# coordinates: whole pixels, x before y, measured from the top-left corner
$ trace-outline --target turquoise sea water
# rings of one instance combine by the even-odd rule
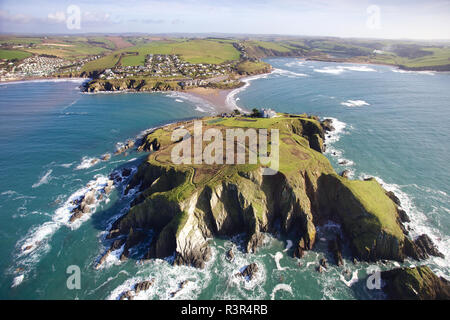
[[[109,173],[119,168],[136,167],[145,155],[132,152],[92,164],[91,160],[113,152],[117,144],[138,136],[146,129],[178,120],[204,115],[210,110],[209,106],[185,96],[169,94],[83,94],[78,91],[79,82],[35,82],[0,85],[0,240],[0,299],[51,299],[114,299],[140,279],[156,278],[155,285],[137,298],[150,299],[167,299],[183,280],[191,280],[174,298],[187,299],[256,299],[365,299],[384,298],[380,291],[367,289],[365,283],[369,264],[361,263],[355,266],[350,261],[346,248],[346,268],[331,267],[327,272],[319,274],[315,270],[319,257],[328,256],[326,239],[340,227],[330,223],[319,228],[317,247],[300,261],[291,257],[291,249],[286,250],[287,241],[282,237],[267,236],[265,246],[256,254],[245,254],[235,249],[236,258],[233,263],[226,261],[224,252],[238,241],[213,240],[213,258],[203,271],[188,267],[174,267],[164,260],[157,260],[141,265],[132,259],[121,263],[112,257],[101,270],[93,270],[94,263],[105,250],[104,232],[113,220],[123,213],[132,198],[121,197],[121,185],[88,216],[70,228],[63,222],[69,196],[82,192],[87,184],[100,184]],[[395,191],[412,220],[412,235],[428,233],[446,255],[446,259],[434,258],[425,262],[437,273],[449,277],[450,217],[450,150],[449,146],[450,136],[450,74],[403,72],[389,67],[302,61],[290,58],[266,60],[276,68],[272,74],[249,79],[247,86],[234,92],[228,101],[244,108],[267,107],[280,111],[301,113],[305,112],[334,118],[337,130],[327,140],[327,155],[337,171],[349,169],[355,179],[374,175],[390,190]],[[81,270],[81,290],[68,290],[66,286],[66,267],[77,264]],[[242,267],[255,260],[261,267],[257,277],[249,282],[232,276]],[[397,264],[390,262],[376,265],[382,269],[392,268]],[[30,243],[37,248],[25,254],[22,249]],[[405,265],[417,264],[406,260]]]

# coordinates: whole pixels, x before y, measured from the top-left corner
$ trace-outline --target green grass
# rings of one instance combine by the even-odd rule
[[[375,179],[365,181],[355,180],[349,180],[342,177],[341,181],[353,194],[364,207],[367,212],[368,212],[378,219],[379,223],[386,232],[391,234],[400,239],[404,238],[403,233],[398,224],[396,218],[397,218],[395,205],[385,194],[383,189]]]
[[[145,63],[145,55],[137,55],[132,54],[124,56],[123,56],[121,60],[121,65],[124,66],[137,66],[144,65]]]
[[[427,55],[419,58],[411,59],[405,57],[401,57],[393,53],[389,53],[380,55],[377,55],[371,59],[374,62],[384,63],[398,65],[402,65],[408,67],[414,68],[432,66],[446,65],[450,64],[450,48],[444,47],[446,48],[431,47],[433,48],[423,48],[424,51],[428,51],[433,53],[431,55]]]
[[[86,42],[61,42],[55,40],[54,45],[46,45],[40,44],[33,48],[28,48],[26,50],[35,54],[40,54],[53,55],[58,57],[70,59],[75,58],[80,58],[85,57],[91,55],[98,55],[109,52],[111,51],[101,46],[95,46]]]
[[[89,72],[97,70],[102,70],[110,68],[113,68],[118,62],[120,58],[120,54],[113,54],[106,56],[96,60],[86,63],[83,67],[81,71]]]
[[[42,42],[42,40],[41,38],[29,37],[0,37],[0,44],[9,44],[20,45],[37,44]]]
[[[240,73],[246,73],[250,74],[257,73],[261,71],[270,67],[270,65],[266,63],[261,61],[257,62],[247,61],[243,61],[245,62],[240,63],[236,66],[236,70]]]
[[[192,63],[220,64],[229,61],[234,61],[239,59],[240,55],[239,51],[236,50],[231,43],[227,43],[209,40],[188,40],[184,41],[157,41],[142,45],[124,49],[120,52],[137,52],[139,55],[125,57],[122,61],[122,65],[127,66],[134,66],[144,64],[146,55],[151,54],[177,54],[185,61]]]
[[[276,51],[281,52],[290,52],[291,50],[290,48],[286,47],[287,46],[281,43],[265,41],[248,41],[250,42],[246,42],[246,45],[262,47],[262,48]]]
[[[4,50],[0,49],[0,59],[4,59],[11,60],[15,59],[20,60],[27,58],[27,57],[31,56],[31,53],[23,51],[17,50]]]

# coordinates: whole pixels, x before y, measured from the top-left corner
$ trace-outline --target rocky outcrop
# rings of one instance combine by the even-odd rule
[[[155,281],[155,279],[149,279],[151,280],[146,280],[139,282],[134,285],[134,290],[128,290],[122,293],[119,298],[121,300],[134,300],[134,297],[140,293],[141,292],[149,290],[153,285]]]
[[[328,246],[329,251],[331,252],[334,258],[336,265],[341,266],[343,266],[342,247],[342,241],[339,235],[338,237],[337,235],[336,239],[332,240],[329,241]]]
[[[76,205],[71,211],[71,215],[68,222],[72,223],[79,219],[84,215],[91,212],[92,209],[95,204],[103,199],[103,194],[108,195],[111,191],[113,187],[114,181],[109,179],[103,189],[98,190],[93,187],[89,189],[86,193],[79,198],[73,201],[72,205]]]
[[[413,241],[408,239],[406,243],[406,251],[407,255],[417,260],[422,260],[427,259],[431,256],[434,256],[444,258],[444,256],[436,247],[430,238],[426,234],[422,234]]]
[[[129,140],[124,144],[122,144],[118,145],[116,149],[114,154],[116,155],[121,154],[134,147],[135,143],[133,140]]]
[[[114,92],[115,91],[147,92],[162,91],[174,91],[181,90],[181,88],[177,81],[153,81],[149,79],[141,79],[127,78],[125,79],[112,79],[108,80],[100,79],[96,79],[85,83],[83,89],[85,92],[94,93],[108,91]]]
[[[250,281],[255,277],[257,272],[258,272],[258,265],[255,263],[251,263],[243,268],[241,272],[240,272],[236,275],[243,277],[247,280]]]
[[[419,266],[421,267],[409,268],[400,268],[388,271],[382,272],[381,277],[385,284],[383,289],[387,294],[390,299],[401,300],[433,300],[437,299],[442,300],[450,300],[450,282],[443,278],[437,276],[426,266]]]
[[[288,115],[280,119],[278,123],[270,125],[280,129],[280,169],[276,175],[263,175],[264,167],[260,165],[175,165],[169,161],[172,148],[177,143],[170,140],[171,131],[180,124],[154,130],[145,136],[139,148],[151,152],[146,161],[142,163],[128,185],[126,191],[139,186],[140,193],[133,202],[129,212],[116,221],[111,228],[108,238],[125,237],[128,244],[135,230],[152,230],[154,234],[147,253],[146,258],[161,258],[174,255],[174,263],[190,265],[202,268],[211,256],[208,239],[212,237],[226,237],[242,234],[246,235],[243,247],[248,252],[255,252],[263,244],[264,232],[274,232],[279,225],[282,233],[293,235],[294,255],[301,258],[306,251],[313,249],[316,239],[316,226],[328,220],[339,222],[355,257],[361,260],[374,261],[382,259],[391,259],[401,261],[407,256],[413,256],[420,247],[408,249],[408,241],[402,228],[397,206],[374,179],[363,181],[351,180],[337,175],[328,160],[320,153],[321,149],[313,142],[324,137],[324,126],[330,127],[330,123],[323,125],[314,117]],[[332,247],[337,265],[342,263],[341,244],[336,242]],[[192,123],[185,122],[184,127],[192,131]],[[223,129],[218,124],[213,127]]]

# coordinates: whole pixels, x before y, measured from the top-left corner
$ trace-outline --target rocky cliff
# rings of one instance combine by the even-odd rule
[[[407,268],[400,268],[388,271],[382,272],[381,277],[386,284],[383,289],[388,295],[389,299],[402,300],[433,300],[437,299],[442,300],[450,300],[450,282],[443,278],[437,276],[426,266],[419,266],[421,267]]]
[[[223,164],[173,164],[170,159],[172,148],[180,142],[172,142],[170,138],[174,128],[181,127],[192,132],[193,122],[180,123],[158,129],[146,135],[138,149],[151,152],[146,161],[141,165],[127,188],[139,188],[140,192],[134,201],[128,213],[115,222],[109,233],[109,238],[126,237],[126,248],[136,243],[136,238],[130,235],[138,230],[153,230],[156,234],[148,245],[147,258],[160,258],[175,255],[175,263],[203,267],[210,256],[208,239],[216,236],[227,237],[239,234],[246,234],[245,249],[252,253],[262,245],[263,232],[274,232],[278,227],[296,243],[294,254],[300,258],[306,250],[311,250],[316,240],[316,227],[329,219],[340,223],[355,257],[369,261],[384,259],[402,260],[408,255],[416,257],[417,246],[406,236],[396,204],[374,178],[364,181],[350,180],[336,174],[327,158],[323,155],[325,130],[333,130],[329,121],[320,122],[316,117],[281,115],[273,119],[233,118],[203,118],[203,130],[214,128],[222,131],[232,128],[263,128],[278,129],[280,141],[279,151],[280,157],[279,171],[274,175],[263,175],[264,167],[260,164],[227,165]]]

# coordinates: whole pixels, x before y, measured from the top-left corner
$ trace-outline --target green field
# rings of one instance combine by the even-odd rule
[[[445,71],[450,71],[450,46],[446,43],[439,43],[399,40],[388,40],[354,39],[315,37],[317,38],[259,36],[251,37],[245,40],[215,37],[200,39],[170,38],[147,35],[135,36],[111,36],[103,35],[93,36],[82,35],[78,36],[59,36],[35,37],[0,36],[0,47],[3,59],[23,59],[31,54],[56,56],[65,59],[74,60],[96,55],[101,55],[105,57],[89,63],[84,67],[83,71],[101,70],[105,68],[111,68],[118,64],[124,66],[135,66],[144,65],[146,56],[150,54],[177,54],[184,61],[195,64],[203,63],[208,64],[217,64],[240,61],[241,53],[233,45],[238,43],[242,45],[247,56],[251,58],[261,58],[273,56],[295,56],[318,60],[385,64],[397,66],[408,69],[427,69]],[[241,61],[239,67],[241,73],[252,73],[263,67],[254,62]],[[375,53],[374,50],[382,50],[383,54]]]
[[[31,53],[25,52],[26,51],[14,50],[6,50],[0,49],[0,59],[4,59],[11,60],[15,59],[20,60],[27,58],[27,57],[31,56]]]
[[[27,48],[26,50],[32,53],[41,55],[43,54],[57,56],[57,57],[70,59],[75,58],[82,58],[91,55],[97,55],[110,52],[111,51],[103,47],[98,46],[94,46],[86,42],[77,41],[75,42],[55,42],[44,44],[40,44],[33,48]]]
[[[291,51],[291,49],[288,44],[282,43],[273,42],[265,41],[250,41],[245,43],[246,46],[253,46],[260,47],[265,49],[272,50],[280,52],[287,52]]]
[[[112,54],[93,61],[86,63],[83,67],[81,71],[84,72],[89,72],[97,70],[102,70],[114,67],[118,62],[120,58],[120,54],[116,53],[117,54]]]
[[[135,56],[130,55],[122,59],[121,64],[127,66],[144,65],[146,55],[151,54],[177,54],[185,61],[196,64],[196,63],[217,64],[223,63],[227,61],[239,60],[240,55],[239,51],[234,48],[232,44],[222,42],[207,40],[189,40],[185,41],[165,41],[151,42],[147,44],[123,49],[122,52],[136,52],[139,54]]]

